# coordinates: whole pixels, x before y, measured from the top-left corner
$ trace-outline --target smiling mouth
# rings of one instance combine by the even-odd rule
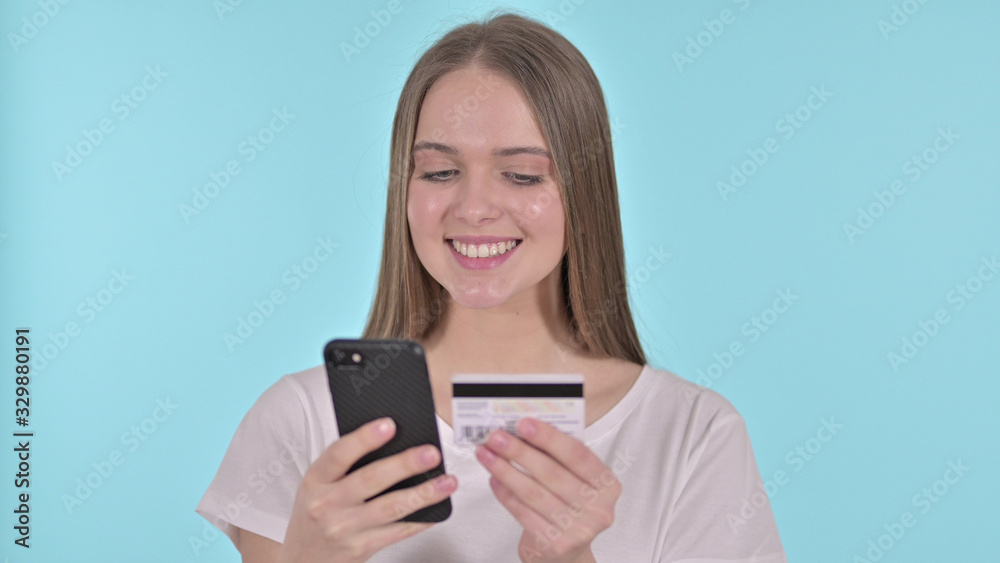
[[[488,243],[470,244],[460,242],[454,239],[450,239],[449,241],[458,253],[470,258],[490,258],[502,255],[516,247],[521,240],[519,239],[512,239]]]

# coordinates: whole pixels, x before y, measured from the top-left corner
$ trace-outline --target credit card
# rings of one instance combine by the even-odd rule
[[[461,374],[453,376],[452,422],[456,446],[472,446],[482,443],[492,430],[502,428],[517,436],[516,425],[521,418],[530,417],[543,421],[582,441],[585,424],[585,409],[583,389],[583,376],[578,374],[484,375]]]

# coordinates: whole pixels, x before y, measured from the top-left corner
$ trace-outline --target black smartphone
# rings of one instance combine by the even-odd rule
[[[375,461],[418,445],[429,444],[441,449],[433,399],[424,351],[418,343],[406,340],[362,340],[336,339],[325,345],[324,356],[339,434],[344,435],[373,420],[383,417],[392,417],[397,427],[393,438],[380,448],[364,456],[349,469],[348,473]],[[401,520],[416,522],[441,522],[451,514],[451,501],[447,499],[404,516]],[[376,497],[395,490],[412,487],[445,473],[442,451],[442,461],[438,466],[424,473],[404,480],[380,493]]]

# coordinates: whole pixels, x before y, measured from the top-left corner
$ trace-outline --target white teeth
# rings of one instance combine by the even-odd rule
[[[487,244],[472,245],[453,240],[452,243],[456,251],[465,256],[472,258],[479,258],[492,257],[504,254],[514,248],[518,243],[514,240],[510,240],[503,242]]]

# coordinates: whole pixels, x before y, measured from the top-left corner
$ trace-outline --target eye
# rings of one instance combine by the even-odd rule
[[[450,180],[457,174],[457,170],[442,170],[444,171],[430,172],[426,172],[420,175],[421,180],[433,182],[444,182]]]
[[[505,176],[513,183],[517,185],[528,186],[537,184],[542,181],[542,176],[518,174],[516,173],[505,173]]]

